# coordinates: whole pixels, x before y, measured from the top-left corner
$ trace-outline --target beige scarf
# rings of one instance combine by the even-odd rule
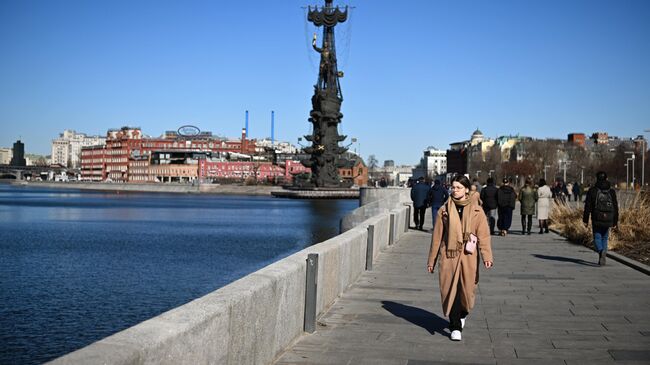
[[[458,212],[457,207],[465,207],[470,206],[471,202],[469,198],[462,200],[457,199],[451,196],[447,203],[446,209],[449,216],[447,230],[448,234],[447,241],[447,257],[451,258],[455,257],[461,253],[464,247],[465,242],[467,242],[469,238],[471,226],[471,217],[472,215],[469,209],[464,209],[462,217],[462,222]]]

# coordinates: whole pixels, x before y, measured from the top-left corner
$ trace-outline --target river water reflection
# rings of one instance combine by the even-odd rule
[[[158,194],[131,193],[125,194],[27,188],[0,184],[0,364],[26,364],[39,363],[55,358],[199,297],[290,254],[338,234],[339,218],[358,206],[357,200],[287,200],[268,197]]]

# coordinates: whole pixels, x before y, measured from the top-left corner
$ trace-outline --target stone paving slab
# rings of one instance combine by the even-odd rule
[[[331,307],[319,320],[316,332],[304,335],[277,360],[275,364],[398,364],[402,365],[471,364],[650,364],[650,276],[610,259],[604,268],[597,265],[597,254],[584,247],[572,244],[554,233],[523,235],[513,232],[505,237],[492,236],[495,266],[492,270],[481,270],[475,308],[468,318],[461,343],[449,340],[448,320],[441,313],[437,274],[427,274],[425,269],[431,233],[411,230],[401,240],[380,255],[373,265],[374,270],[365,272]],[[520,217],[515,213],[513,228],[519,228]]]

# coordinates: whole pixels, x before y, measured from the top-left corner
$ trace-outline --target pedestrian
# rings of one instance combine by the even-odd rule
[[[479,193],[481,192],[482,188],[482,187],[477,178],[473,178],[472,182],[472,186],[474,186],[476,191]]]
[[[553,196],[558,203],[566,203],[566,198],[568,194],[568,191],[563,181],[556,181],[552,190]]]
[[[479,252],[485,268],[491,268],[493,264],[491,241],[486,218],[481,208],[469,199],[470,181],[464,175],[458,175],[452,181],[452,195],[445,205],[438,211],[427,264],[428,273],[433,273],[436,263],[440,260],[439,271],[439,284],[443,314],[449,317],[449,326],[451,340],[459,342],[462,338],[461,333],[466,323],[466,318],[474,306],[476,286],[479,278],[478,272]]]
[[[550,188],[546,185],[546,181],[543,178],[539,180],[539,187],[537,191],[538,198],[537,211],[537,216],[539,223],[539,227],[540,229],[539,234],[547,233],[549,232],[548,223],[548,218],[552,200],[553,196]]]
[[[416,182],[411,189],[411,199],[413,203],[414,211],[414,220],[416,229],[421,230],[423,229],[424,219],[426,211],[427,205],[427,200],[429,193],[430,185],[425,183],[423,177],[419,177]]]
[[[593,235],[595,249],[599,256],[599,265],[604,266],[606,263],[606,255],[608,247],[609,228],[617,229],[618,220],[618,204],[615,191],[613,190],[605,172],[601,171],[596,174],[596,182],[594,187],[590,188],[586,195],[583,219],[584,224],[588,227],[589,219],[591,217]]]
[[[571,191],[574,196],[574,200],[579,203],[580,201],[581,203],[581,186],[577,181],[573,183],[572,191]]]
[[[498,190],[497,196],[498,214],[497,226],[500,231],[500,236],[506,236],[511,225],[512,221],[512,215],[515,208],[517,195],[514,189],[510,184],[510,180],[507,178],[503,178],[503,185]]]
[[[435,229],[435,223],[437,215],[438,210],[447,200],[449,196],[447,189],[443,187],[440,180],[436,179],[433,186],[429,191],[428,200],[429,204],[431,207],[433,229]]]
[[[569,183],[567,183],[565,187],[566,189],[566,196],[568,201],[571,202],[572,191],[573,189],[573,185],[570,181]]]
[[[520,191],[518,197],[519,202],[520,200],[520,208],[522,228],[522,235],[526,234],[530,235],[532,226],[532,217],[535,212],[535,205],[538,199],[537,190],[533,188],[531,178],[526,178],[524,187]]]
[[[489,225],[491,235],[495,234],[495,227],[497,211],[497,197],[498,189],[495,185],[495,180],[491,177],[487,179],[487,185],[481,190],[480,197],[483,204],[484,213],[487,217]]]

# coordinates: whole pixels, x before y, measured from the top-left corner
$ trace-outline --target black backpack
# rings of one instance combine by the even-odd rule
[[[592,219],[597,225],[609,227],[613,226],[614,218],[614,206],[613,202],[612,195],[609,189],[605,190],[598,189],[596,195],[596,199],[592,215]]]

